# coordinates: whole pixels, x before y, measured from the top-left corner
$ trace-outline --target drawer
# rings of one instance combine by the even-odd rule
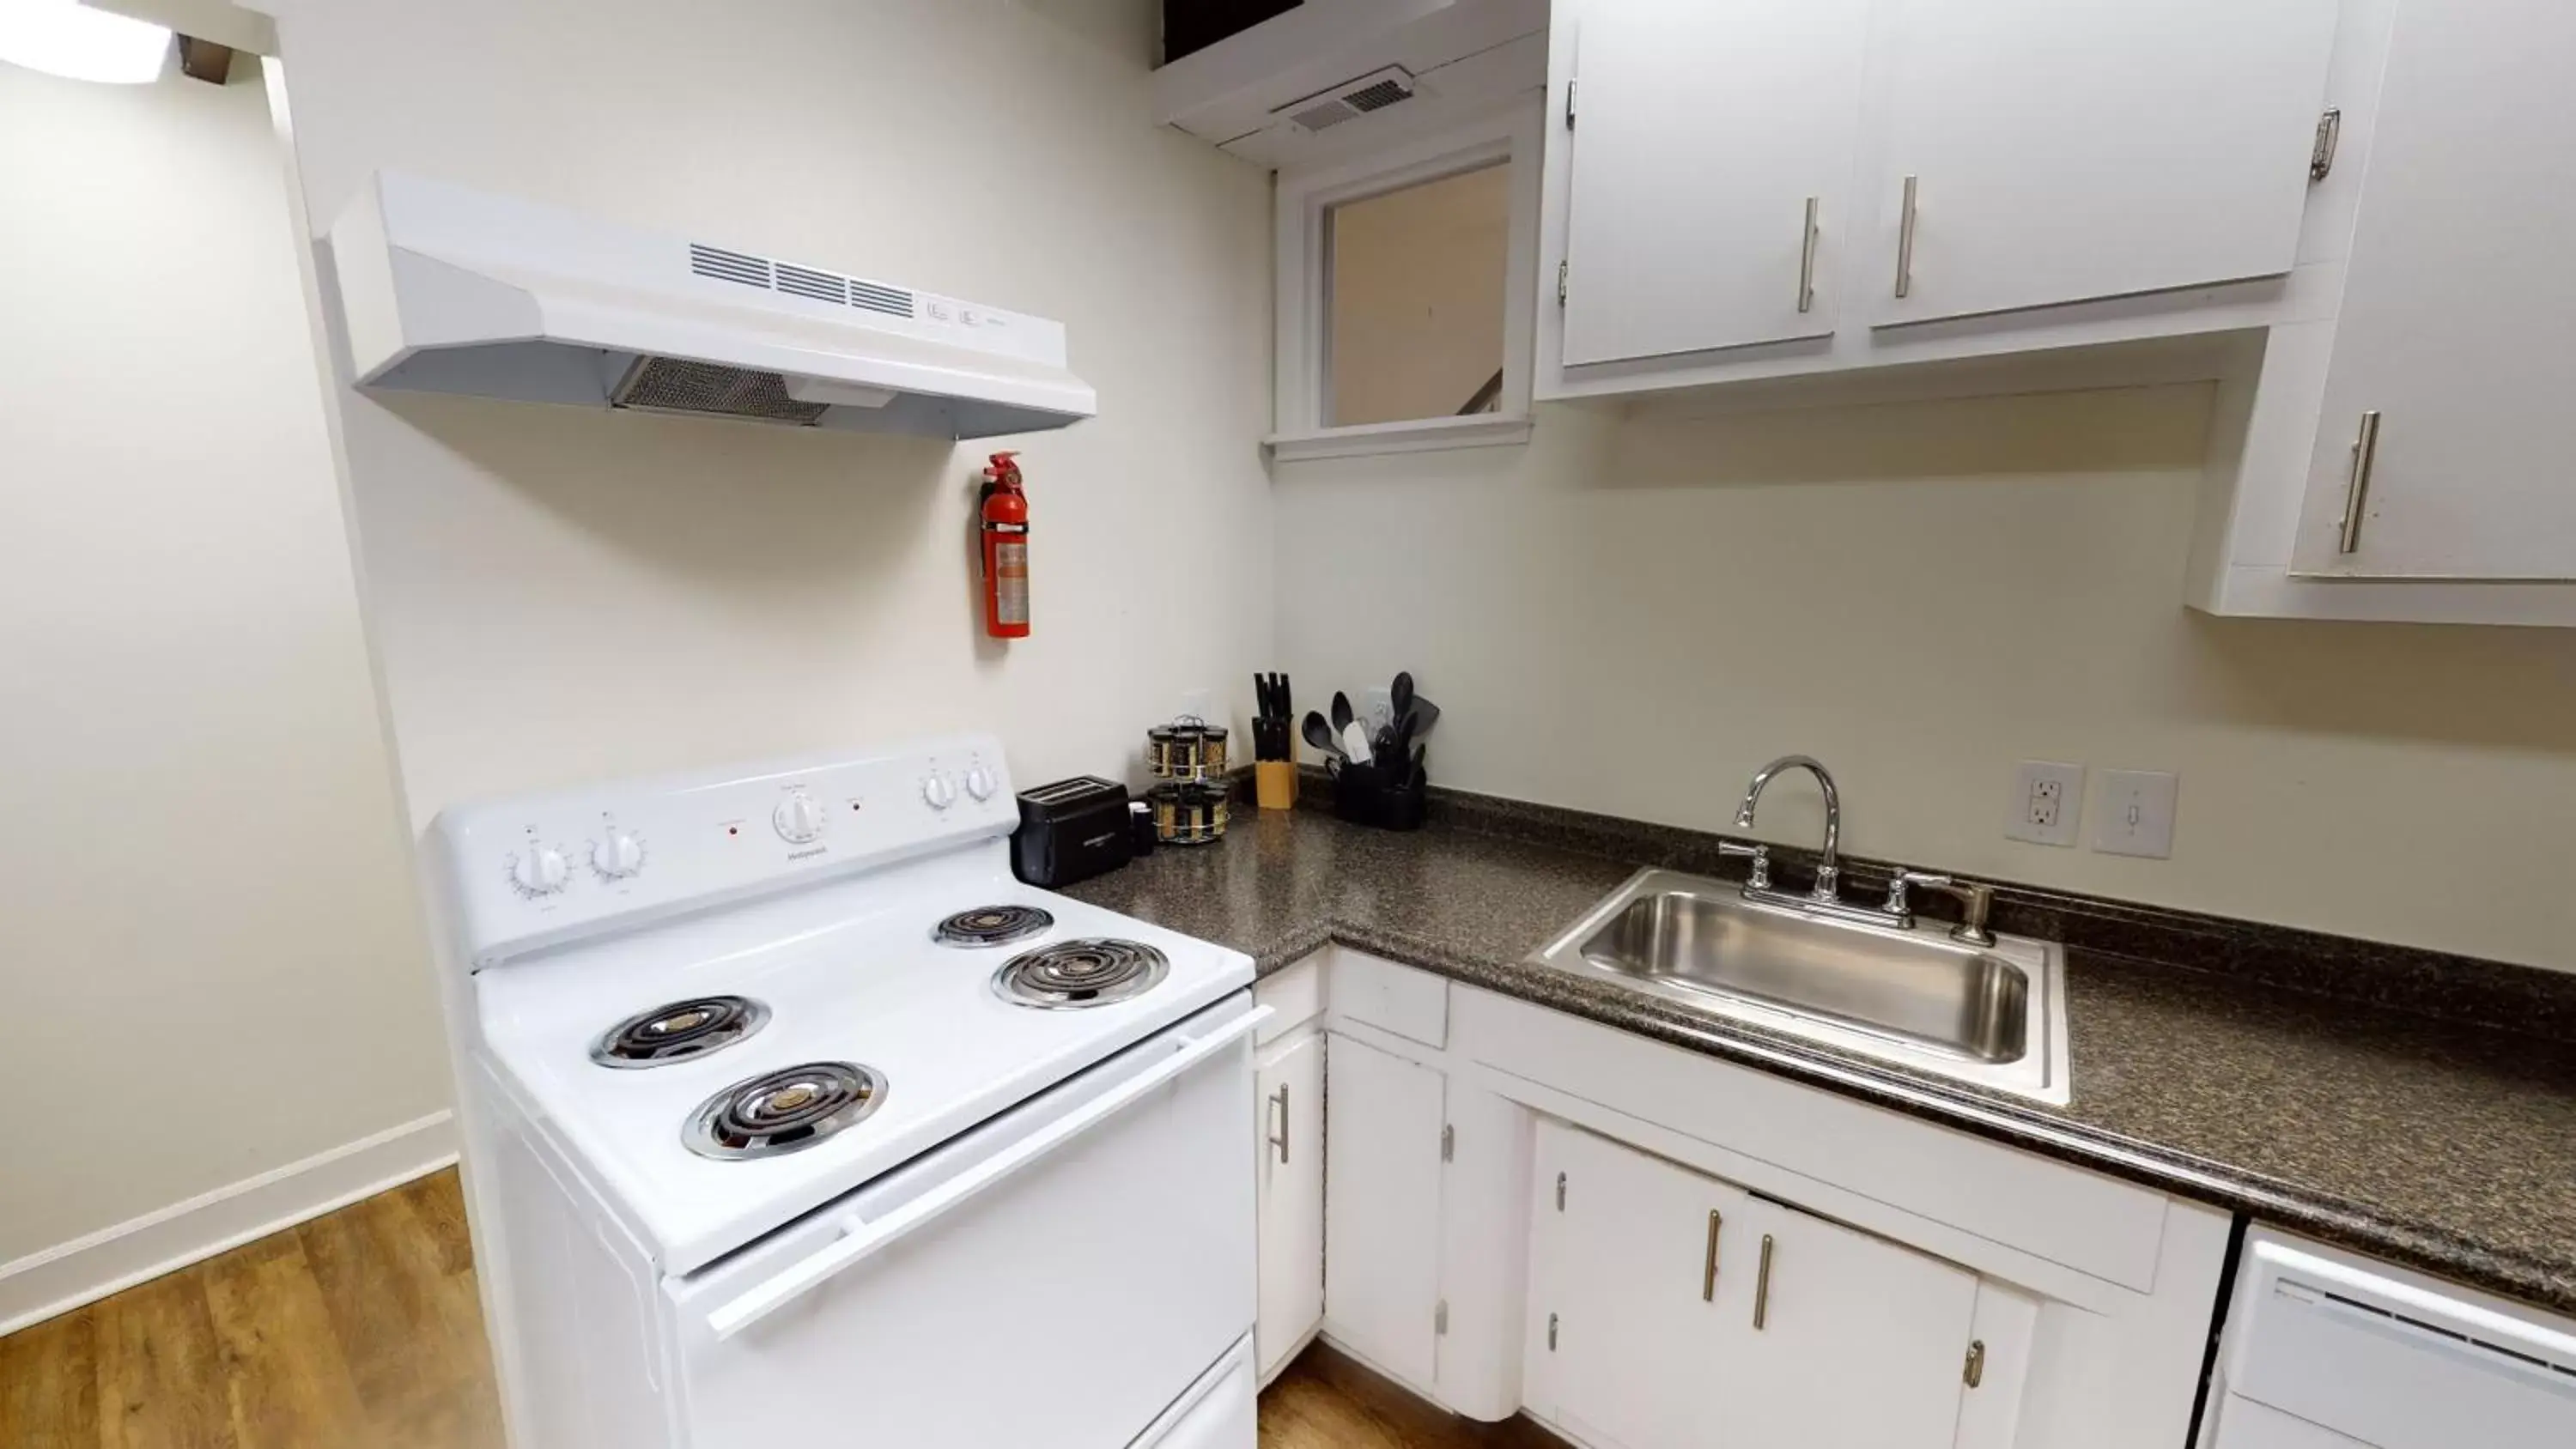
[[[1323,1011],[1323,975],[1321,953],[1308,956],[1254,983],[1255,1003],[1272,1009],[1274,1014],[1256,1030],[1256,1044],[1264,1046],[1315,1020]]]
[[[1335,1017],[1358,1021],[1432,1048],[1446,1049],[1449,997],[1446,978],[1340,947],[1327,948],[1325,991],[1327,1005]]]

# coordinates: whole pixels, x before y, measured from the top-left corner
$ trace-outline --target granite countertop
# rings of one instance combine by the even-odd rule
[[[1200,849],[1164,849],[1068,894],[1251,954],[1264,974],[1333,941],[1699,1052],[1741,1062],[2174,1193],[2557,1311],[2576,1312],[2576,1044],[2458,1023],[2069,946],[2065,965],[2073,1099],[2064,1109],[2009,1099],[1681,1010],[1651,997],[1527,964],[1526,958],[1648,862],[1447,827],[1399,835],[1347,825],[1320,811],[1242,811],[1225,841]]]

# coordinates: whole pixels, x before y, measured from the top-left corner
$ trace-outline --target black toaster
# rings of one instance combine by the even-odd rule
[[[1024,883],[1043,888],[1059,888],[1122,867],[1133,854],[1128,792],[1124,785],[1096,777],[1074,777],[1023,790],[1016,795],[1021,823],[1012,838],[1013,873]]]

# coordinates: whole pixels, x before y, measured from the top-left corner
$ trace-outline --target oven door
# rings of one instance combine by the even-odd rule
[[[1190,1395],[1253,1324],[1256,1287],[1251,1031],[1266,1014],[1241,992],[1004,1113],[745,1250],[664,1287],[674,1315],[683,1441],[693,1449],[772,1449],[783,1444],[885,1444],[917,1449],[1124,1449]]]

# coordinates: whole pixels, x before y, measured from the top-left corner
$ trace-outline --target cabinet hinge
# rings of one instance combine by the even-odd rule
[[[1435,1309],[1435,1335],[1444,1335],[1448,1332],[1449,1316],[1449,1307],[1444,1298],[1437,1303]]]
[[[1982,1340],[1975,1340],[1968,1346],[1963,1369],[1963,1381],[1968,1388],[1973,1389],[1981,1385],[1985,1365],[1986,1347]]]
[[[1441,1130],[1440,1147],[1440,1157],[1443,1162],[1454,1161],[1455,1134],[1453,1125],[1445,1124]]]
[[[1565,129],[1572,131],[1576,124],[1576,95],[1579,82],[1576,78],[1569,78],[1566,99],[1564,118]]]
[[[1552,1312],[1548,1315],[1547,1326],[1547,1348],[1552,1352],[1557,1349],[1559,1323],[1558,1315]]]
[[[2334,161],[2339,140],[2341,113],[2339,108],[2328,108],[2323,112],[2317,125],[2309,166],[2309,175],[2312,182],[2322,181],[2329,175]]]
[[[1555,1206],[1557,1211],[1561,1212],[1565,1209],[1567,1189],[1567,1175],[1561,1171],[1555,1178]]]
[[[1556,300],[1561,307],[1567,303],[1570,263],[1561,259],[1557,273]]]

